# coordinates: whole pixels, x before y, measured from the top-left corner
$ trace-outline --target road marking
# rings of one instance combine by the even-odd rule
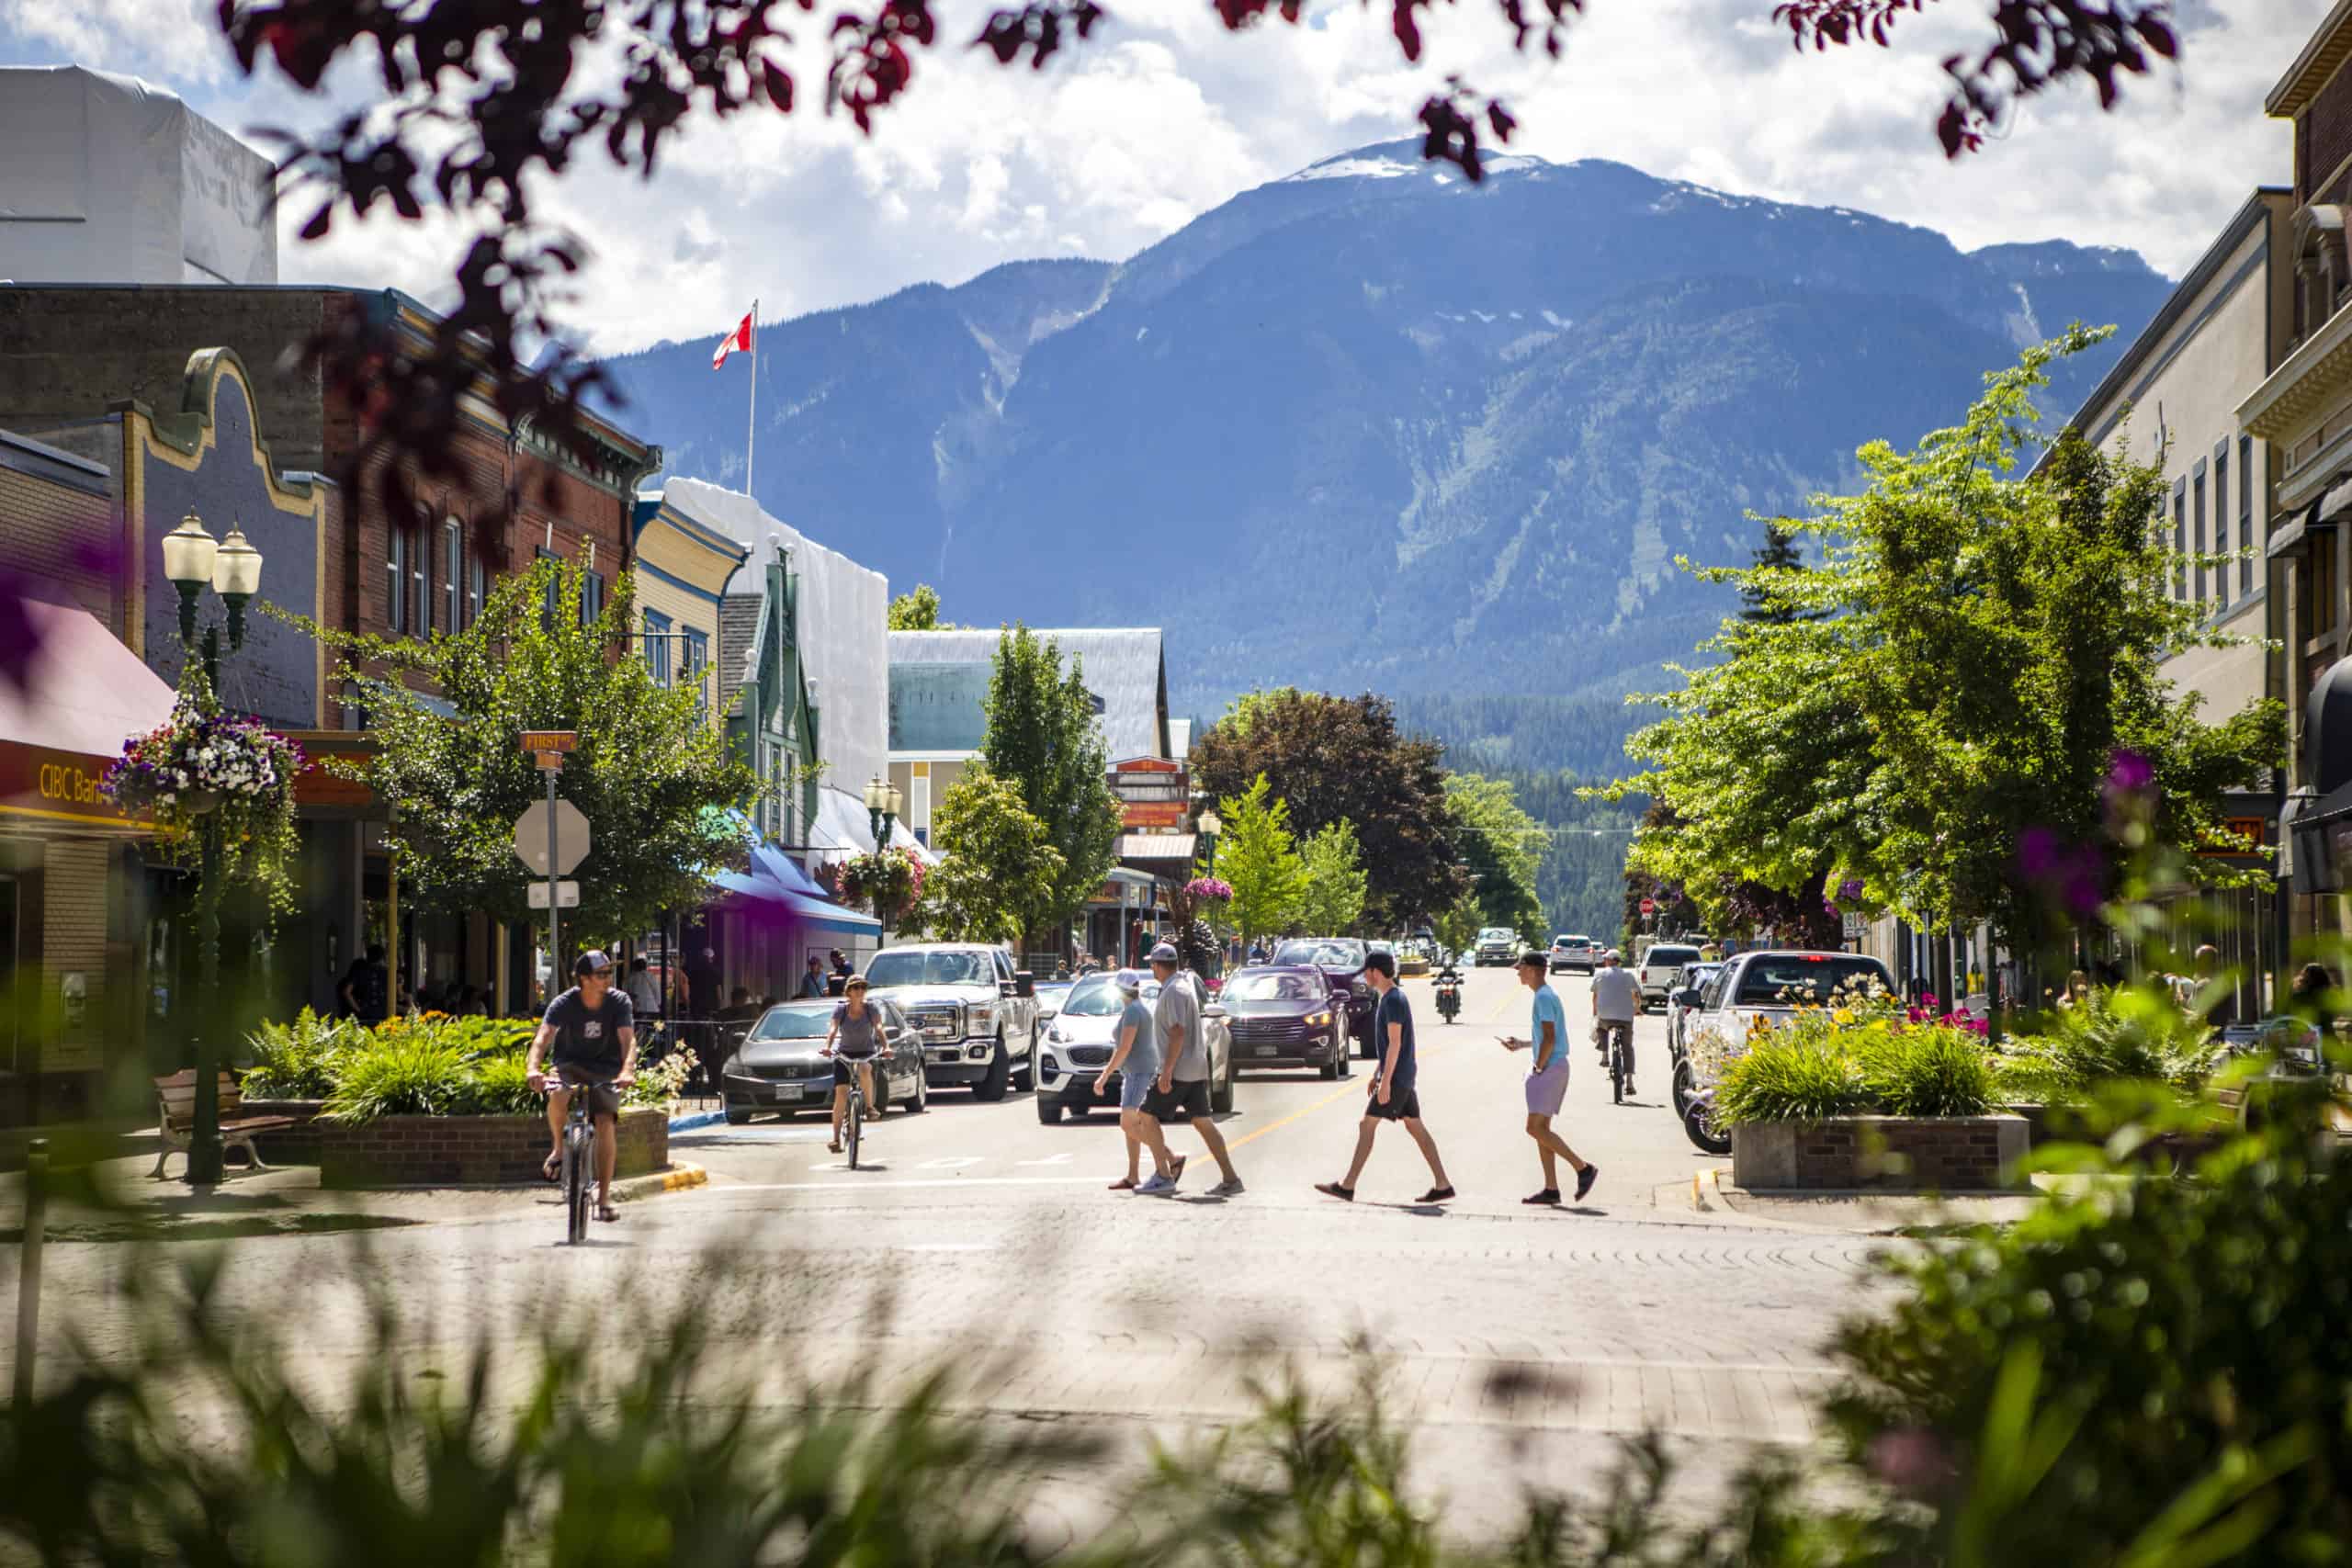
[[[1074,1152],[1066,1152],[1041,1158],[1017,1161],[1018,1167],[1042,1167],[1059,1166],[1070,1164],[1074,1159]]]
[[[984,1161],[988,1156],[981,1155],[956,1156],[944,1156],[923,1162],[914,1168],[918,1169],[946,1169],[956,1168],[966,1165]]]
[[[730,1183],[723,1190],[729,1193],[770,1191],[848,1190],[878,1189],[967,1188],[984,1186],[1035,1186],[1092,1183],[1098,1179],[1095,1176],[1059,1176],[1056,1177],[1013,1177],[941,1179],[857,1179],[842,1181],[775,1183],[771,1184]]]

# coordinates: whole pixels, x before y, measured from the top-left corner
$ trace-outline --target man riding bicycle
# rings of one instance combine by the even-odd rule
[[[553,1147],[542,1170],[550,1182],[559,1179],[563,1128],[572,1093],[589,1093],[596,1140],[596,1219],[610,1222],[619,1217],[611,1201],[611,1184],[616,1163],[619,1091],[633,1082],[637,1052],[632,1007],[626,994],[613,987],[614,965],[607,954],[594,949],[582,953],[575,964],[576,986],[551,1000],[528,1051],[526,1082],[532,1092],[548,1091],[548,1119]],[[551,1050],[560,1085],[553,1087],[542,1067]]]
[[[876,1098],[873,1072],[875,1059],[890,1054],[885,1049],[879,1015],[867,998],[868,983],[864,976],[851,976],[844,985],[844,999],[836,1006],[822,1054],[832,1058],[834,1088],[831,1152],[842,1152],[842,1132],[853,1074],[865,1103],[870,1108],[882,1103]]]
[[[1638,984],[1634,976],[1623,968],[1621,953],[1613,949],[1605,955],[1602,966],[1592,976],[1590,992],[1596,1021],[1595,1039],[1602,1061],[1606,1064],[1612,1038],[1622,1043],[1624,1066],[1624,1093],[1631,1094],[1634,1066],[1634,1021],[1642,1005]]]

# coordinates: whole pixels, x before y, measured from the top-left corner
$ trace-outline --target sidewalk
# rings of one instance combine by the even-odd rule
[[[56,1243],[243,1238],[492,1220],[530,1213],[555,1194],[551,1185],[325,1190],[317,1166],[286,1165],[250,1173],[233,1165],[228,1179],[208,1192],[189,1188],[181,1178],[181,1156],[175,1153],[164,1179],[153,1179],[155,1141],[152,1133],[119,1134],[123,1143],[144,1143],[145,1150],[51,1173],[45,1236]],[[615,1201],[626,1202],[706,1183],[708,1175],[701,1167],[674,1159],[670,1169],[615,1181]],[[0,1175],[0,1244],[22,1240],[26,1180],[21,1168]]]
[[[1699,1170],[1681,1196],[1690,1208],[1715,1218],[1771,1228],[1865,1235],[1901,1235],[1927,1229],[2017,1222],[2030,1215],[2043,1199],[2041,1191],[1936,1195],[1871,1191],[1754,1191],[1732,1186],[1727,1169]]]

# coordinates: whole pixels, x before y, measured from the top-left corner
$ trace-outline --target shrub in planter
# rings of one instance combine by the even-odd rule
[[[2106,1083],[2140,1079],[2194,1092],[2209,1079],[2224,1055],[2215,1032],[2200,1020],[2186,1014],[2164,991],[2148,987],[2121,987],[2090,994],[2073,1006],[2053,1010],[2043,1032],[2007,1042],[2000,1066],[2001,1088],[2014,1099],[2053,1105],[2083,1100]]]
[[[527,1085],[527,1056],[522,1049],[508,1049],[473,1061],[469,1084],[460,1097],[460,1109],[454,1113],[478,1115],[529,1115],[540,1113],[546,1102],[544,1095],[534,1091]]]
[[[469,1113],[477,1089],[477,1075],[458,1046],[431,1030],[413,1028],[374,1034],[364,1045],[338,1056],[323,1118],[352,1124],[400,1114],[450,1115]]]
[[[1996,1107],[1996,1087],[1995,1066],[1982,1038],[1973,1032],[1939,1023],[1912,1024],[1886,1023],[1852,1032],[1850,1044],[1876,1111],[1898,1117],[1963,1117],[1985,1115]]]
[[[1939,1021],[1915,1022],[1887,1009],[1860,1010],[1841,1008],[1802,1010],[1789,1023],[1752,1034],[1744,1052],[1724,1060],[1715,1106],[1724,1125],[1802,1121],[1865,1113],[1916,1117],[1962,1117],[1986,1114],[1995,1105],[1995,1074],[1984,1041],[1971,1030]]]
[[[252,1064],[242,1078],[243,1094],[254,1100],[323,1100],[332,1089],[334,1065],[337,1057],[365,1042],[369,1031],[353,1020],[321,1019],[307,1006],[288,1023],[264,1021],[247,1039]]]
[[[1871,1099],[1857,1061],[1826,1032],[1784,1027],[1755,1037],[1744,1053],[1726,1060],[1714,1105],[1719,1123],[1727,1126],[1752,1122],[1817,1120],[1859,1112],[1868,1108]]]

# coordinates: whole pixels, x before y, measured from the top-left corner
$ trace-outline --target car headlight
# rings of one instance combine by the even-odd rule
[[[1050,1043],[1061,1043],[1065,1037],[1060,1028],[1058,1017],[1046,1029],[1045,1038]]]
[[[967,1005],[967,1033],[986,1033],[993,1028],[994,1007],[984,1004],[974,1003]]]
[[[1369,994],[1369,983],[1360,978],[1351,980],[1350,988],[1351,995],[1362,997]]]
[[[1331,1021],[1332,1014],[1327,1010],[1307,1015],[1305,1021],[1309,1026],[1319,1026],[1328,1024]]]

